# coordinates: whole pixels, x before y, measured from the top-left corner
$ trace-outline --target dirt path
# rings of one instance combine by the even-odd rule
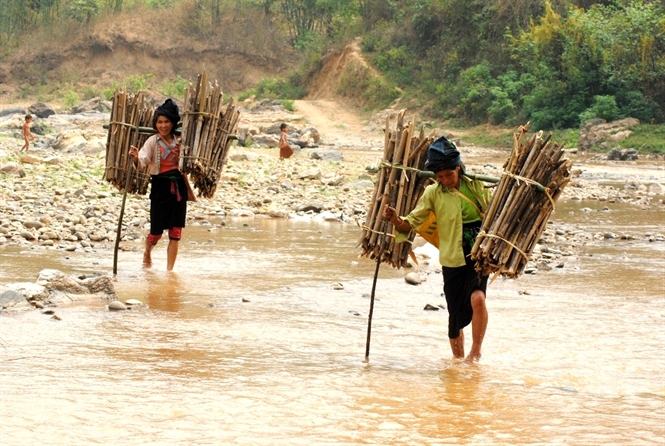
[[[304,116],[308,124],[316,128],[324,141],[334,141],[343,146],[363,148],[368,147],[383,148],[383,142],[380,134],[375,135],[364,131],[364,124],[362,118],[351,109],[342,103],[330,100],[295,100],[294,105],[298,113]]]

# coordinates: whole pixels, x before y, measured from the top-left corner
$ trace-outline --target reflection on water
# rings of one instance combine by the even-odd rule
[[[498,279],[488,288],[489,325],[482,363],[470,365],[452,360],[445,334],[446,311],[422,311],[426,303],[443,304],[441,274],[433,274],[418,288],[404,283],[403,272],[382,266],[378,283],[369,363],[363,363],[367,316],[374,262],[358,258],[355,244],[360,231],[350,225],[278,220],[228,220],[226,225],[187,227],[174,273],[164,272],[166,245],[155,247],[153,269],[141,268],[141,250],[121,252],[116,285],[122,299],[137,298],[147,306],[113,314],[99,301],[57,307],[58,322],[36,311],[0,316],[0,412],[0,444],[366,444],[662,444],[665,440],[665,339],[664,244],[643,240],[643,233],[663,229],[662,213],[615,207],[610,211],[580,212],[581,204],[567,203],[557,210],[556,220],[576,223],[589,232],[608,230],[635,234],[635,240],[590,240],[563,268],[513,281]],[[0,248],[1,278],[33,281],[40,270],[49,267],[71,273],[111,270],[112,251],[84,254],[35,249],[18,256],[15,247]],[[333,290],[333,283],[343,283],[343,290]]]

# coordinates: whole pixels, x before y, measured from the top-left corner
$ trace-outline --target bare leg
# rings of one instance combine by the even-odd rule
[[[169,240],[167,251],[167,271],[172,271],[177,257],[179,245],[179,240]]]
[[[155,245],[151,244],[146,236],[145,244],[145,248],[143,256],[143,265],[149,268],[152,264],[151,256],[151,252]]]
[[[485,293],[480,290],[475,290],[471,296],[471,303],[473,311],[472,324],[472,338],[473,340],[471,350],[466,360],[470,362],[478,361],[481,357],[481,348],[488,322],[488,314],[486,306],[486,298]]]
[[[456,339],[449,338],[450,343],[452,351],[454,357],[458,359],[464,359],[464,335],[463,330],[459,330],[459,335]]]

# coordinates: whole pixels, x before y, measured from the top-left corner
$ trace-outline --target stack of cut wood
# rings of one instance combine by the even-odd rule
[[[147,193],[150,178],[147,167],[136,172],[133,166],[133,162],[129,154],[130,145],[141,147],[152,131],[153,110],[145,104],[143,97],[140,92],[135,95],[129,93],[124,89],[114,93],[108,134],[104,179],[123,192],[126,184],[128,193],[143,195]],[[141,131],[140,127],[148,127],[149,132]],[[130,180],[127,184],[127,175],[130,175]]]
[[[231,100],[225,111],[222,111],[223,94],[219,85],[215,81],[214,85],[208,84],[207,73],[203,72],[198,78],[197,86],[186,89],[185,95],[182,128],[181,155],[181,172],[190,175],[194,187],[198,189],[199,195],[208,198],[213,197],[223,168],[226,162],[231,144],[233,140],[231,136],[236,132],[239,122],[240,113]]]
[[[425,138],[423,129],[417,135],[415,121],[404,124],[405,110],[401,110],[398,115],[395,131],[390,131],[390,118],[386,119],[383,163],[381,163],[372,198],[368,210],[362,233],[357,246],[362,247],[362,256],[372,258],[399,268],[405,266],[408,258],[415,232],[410,235],[408,242],[396,243],[392,225],[382,217],[383,208],[388,204],[396,209],[398,215],[406,215],[414,208],[429,179],[417,176],[418,171],[423,170],[427,155],[427,149],[434,140],[434,132]]]
[[[542,139],[542,132],[532,135],[528,140],[524,141],[528,125],[519,128],[514,137],[514,147],[510,156],[504,165],[504,171],[483,221],[481,230],[471,251],[472,258],[476,261],[476,270],[485,275],[500,274],[510,278],[517,278],[522,274],[535,246],[546,226],[549,216],[553,212],[555,203],[570,180],[571,161],[562,157],[564,153],[563,145],[550,142],[551,134],[546,138]]]

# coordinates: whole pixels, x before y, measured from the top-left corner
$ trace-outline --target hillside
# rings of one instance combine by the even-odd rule
[[[218,80],[226,94],[235,94],[252,87],[264,77],[275,77],[283,75],[297,64],[298,56],[280,36],[275,34],[257,18],[249,17],[238,19],[229,18],[217,35],[206,38],[187,33],[179,9],[163,10],[140,14],[136,12],[106,17],[93,25],[88,33],[81,29],[58,29],[45,34],[35,34],[27,37],[19,47],[5,58],[0,66],[0,103],[9,104],[27,103],[55,98],[57,89],[69,89],[90,94],[121,84],[131,76],[154,75],[148,79],[154,85],[175,80],[179,76],[190,81],[205,68],[210,78]],[[174,23],[170,33],[153,32],[164,23]]]

